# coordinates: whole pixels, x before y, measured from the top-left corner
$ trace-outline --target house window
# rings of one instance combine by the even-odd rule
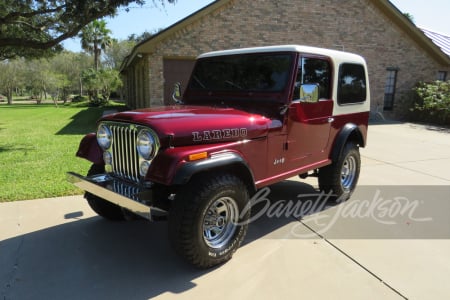
[[[447,77],[447,72],[445,71],[438,71],[437,78],[437,80],[444,81],[446,81]]]
[[[397,76],[398,69],[394,68],[388,68],[387,71],[387,78],[385,87],[384,106],[384,110],[392,110],[394,106],[395,91]]]

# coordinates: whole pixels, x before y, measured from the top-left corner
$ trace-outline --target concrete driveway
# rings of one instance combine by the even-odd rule
[[[220,267],[204,271],[194,269],[180,260],[168,246],[166,222],[153,223],[142,221],[119,223],[107,222],[96,216],[80,196],[35,200],[0,204],[0,299],[217,299],[448,299],[450,292],[450,188],[450,133],[414,124],[381,124],[370,126],[368,148],[361,149],[362,165],[359,187],[350,200],[344,203],[325,202],[312,208],[306,207],[307,201],[296,211],[276,210],[291,200],[298,200],[300,195],[315,194],[316,181],[313,177],[301,182],[295,178],[269,187],[270,208],[250,225],[248,236],[231,261]]]

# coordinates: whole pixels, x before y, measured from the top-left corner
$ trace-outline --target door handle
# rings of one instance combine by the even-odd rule
[[[328,117],[328,123],[330,123],[334,122],[334,118],[332,117]]]

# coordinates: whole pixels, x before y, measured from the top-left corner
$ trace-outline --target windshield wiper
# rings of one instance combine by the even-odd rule
[[[206,89],[206,87],[197,76],[194,75],[193,77],[196,82],[204,89]]]
[[[230,85],[240,90],[243,90],[243,88],[237,84],[229,80],[226,80],[225,83]]]

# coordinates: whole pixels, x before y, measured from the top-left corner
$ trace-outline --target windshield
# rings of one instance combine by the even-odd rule
[[[259,53],[257,54],[235,55],[204,58],[198,61],[192,75],[189,88],[194,90],[217,91],[227,91],[234,92],[238,91],[253,92],[280,92],[285,88],[288,81],[290,69],[292,65],[293,55],[288,53],[283,54],[265,53]]]

